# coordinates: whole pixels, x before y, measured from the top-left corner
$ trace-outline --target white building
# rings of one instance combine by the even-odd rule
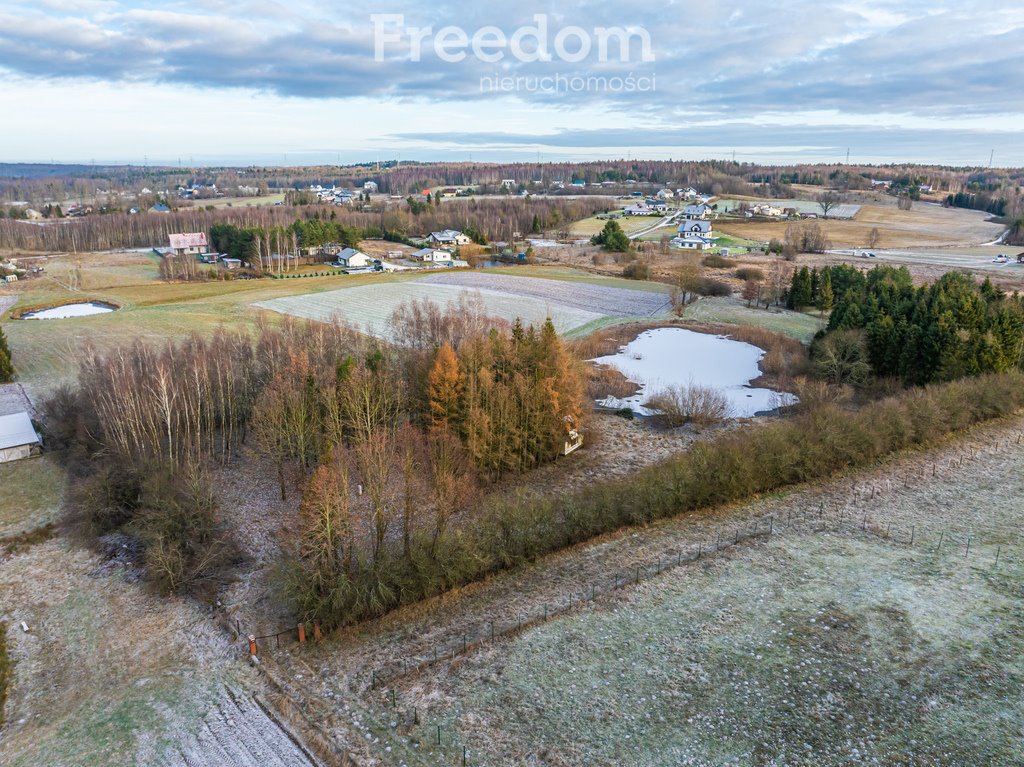
[[[447,262],[452,260],[453,256],[449,251],[432,248],[424,248],[411,254],[410,258],[425,262]]]
[[[366,181],[363,185],[363,190],[372,194],[378,192],[378,184],[373,181]]]
[[[437,247],[457,247],[463,245],[468,245],[472,243],[472,239],[467,235],[459,231],[447,229],[439,232],[433,232],[428,236],[427,240],[430,245]]]
[[[695,205],[687,205],[684,209],[684,217],[687,219],[706,219],[711,210],[710,207],[703,203]]]
[[[346,248],[337,254],[336,259],[336,263],[345,267],[354,268],[359,268],[372,266],[373,260],[370,256],[356,249],[350,248]]]
[[[169,234],[169,241],[170,247],[176,256],[195,255],[202,255],[208,253],[208,245],[206,236],[204,232],[199,232],[195,233],[191,233]]]
[[[4,463],[27,458],[41,453],[41,438],[32,425],[29,415],[25,411],[8,415],[0,416],[0,463]]]

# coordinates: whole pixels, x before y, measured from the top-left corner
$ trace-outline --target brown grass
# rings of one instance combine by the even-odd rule
[[[854,220],[817,219],[826,236],[835,248],[866,247],[871,230],[878,227],[881,237],[878,248],[902,248],[918,246],[950,246],[983,243],[995,239],[1003,229],[1001,225],[986,222],[987,215],[980,212],[941,207],[917,203],[910,211],[879,205],[864,205]],[[783,240],[789,221],[770,222],[738,220],[723,221],[715,223],[715,228],[725,234],[767,242],[773,239]]]

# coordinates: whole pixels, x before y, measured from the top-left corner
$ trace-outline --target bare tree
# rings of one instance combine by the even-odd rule
[[[821,210],[823,218],[827,219],[831,211],[841,203],[841,197],[834,192],[830,191],[822,194],[817,197],[818,206]]]

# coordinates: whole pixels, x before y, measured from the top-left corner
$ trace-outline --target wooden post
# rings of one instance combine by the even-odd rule
[[[254,635],[248,635],[249,650],[249,654],[254,657],[258,656],[258,649],[256,639]]]
[[[304,644],[306,641],[305,627],[303,622],[298,625],[298,640],[300,644]]]

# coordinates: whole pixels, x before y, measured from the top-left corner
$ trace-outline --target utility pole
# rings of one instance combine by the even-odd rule
[[[850,148],[848,148],[846,155],[846,165],[849,165],[850,155]]]
[[[994,157],[994,150],[993,148],[990,154],[990,159],[988,167],[991,168],[993,163]]]

